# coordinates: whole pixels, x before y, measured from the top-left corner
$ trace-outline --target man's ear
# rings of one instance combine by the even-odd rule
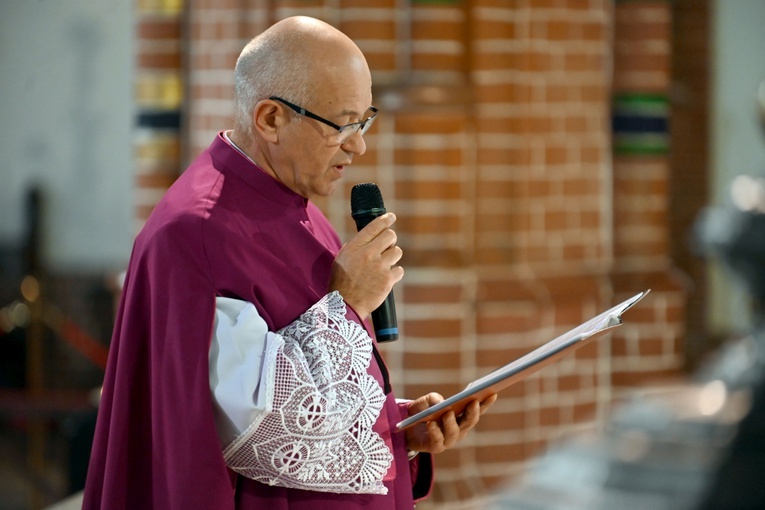
[[[284,122],[284,111],[275,101],[269,100],[264,100],[257,103],[253,110],[253,124],[254,128],[263,140],[275,144],[278,140],[278,133]]]

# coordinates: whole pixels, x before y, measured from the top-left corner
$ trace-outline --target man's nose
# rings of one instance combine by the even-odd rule
[[[363,136],[360,131],[358,131],[349,137],[347,141],[342,144],[342,147],[346,150],[359,156],[363,155],[366,151],[366,144],[364,140]]]

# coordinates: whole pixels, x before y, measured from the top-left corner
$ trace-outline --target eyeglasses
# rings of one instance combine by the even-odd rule
[[[300,115],[308,117],[323,123],[339,131],[332,139],[337,145],[341,145],[347,142],[355,133],[359,132],[363,135],[371,126],[379,111],[376,107],[370,105],[369,111],[373,112],[371,116],[362,121],[348,124],[340,126],[305,109],[276,96],[272,96],[268,99],[279,101]]]

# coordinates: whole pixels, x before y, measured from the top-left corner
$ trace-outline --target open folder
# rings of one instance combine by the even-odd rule
[[[646,295],[650,290],[646,290],[602,313],[518,359],[468,384],[465,389],[437,404],[398,423],[397,430],[403,430],[417,423],[436,419],[451,409],[459,416],[471,401],[483,399],[527,377],[542,368],[556,361],[561,357],[587,344],[599,334],[622,323],[621,315]]]

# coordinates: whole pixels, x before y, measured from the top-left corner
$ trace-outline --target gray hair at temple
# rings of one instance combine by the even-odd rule
[[[235,104],[236,108],[235,129],[249,137],[253,137],[252,120],[252,112],[257,103],[272,96],[277,96],[301,106],[306,104],[312,96],[311,75],[312,62],[305,34],[295,31],[287,34],[283,31],[268,30],[253,39],[245,46],[236,62],[235,73]]]

